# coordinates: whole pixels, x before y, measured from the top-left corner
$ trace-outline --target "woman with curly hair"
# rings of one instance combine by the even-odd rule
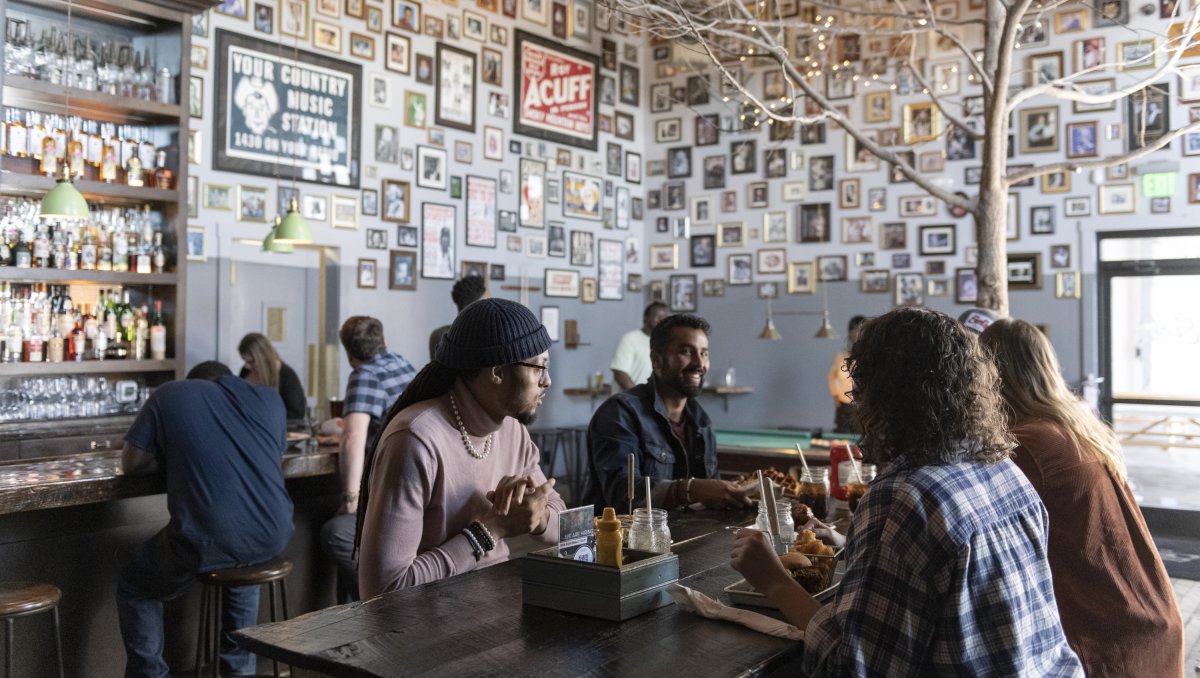
[[[278,390],[284,402],[288,420],[304,419],[306,415],[307,399],[302,385],[295,371],[283,361],[267,337],[260,333],[249,333],[243,337],[238,346],[239,353],[245,364],[238,375],[252,383],[267,386]]]
[[[1052,344],[1036,327],[1022,320],[999,320],[981,334],[982,345],[991,352],[1001,376],[1001,390],[1017,445],[1012,458],[1041,496],[1049,515],[1048,554],[1057,602],[1068,642],[1079,656],[1089,676],[1180,676],[1183,671],[1183,624],[1172,586],[1127,482],[1120,445],[1113,431],[1066,387]]]
[[[739,530],[731,556],[733,567],[777,605],[791,623],[806,630],[804,668],[806,675],[968,676],[989,675],[1083,676],[1079,660],[1066,642],[1058,615],[1046,552],[1047,514],[1030,484],[1012,462],[996,369],[982,352],[978,340],[951,317],[925,308],[900,308],[863,324],[847,358],[863,432],[861,443],[866,461],[887,466],[870,486],[853,517],[843,557],[846,564],[845,576],[833,600],[823,607],[790,577],[761,531]]]

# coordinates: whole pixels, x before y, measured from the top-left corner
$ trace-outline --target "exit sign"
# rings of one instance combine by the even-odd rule
[[[1142,191],[1145,197],[1151,198],[1162,197],[1169,197],[1175,194],[1176,172],[1159,172],[1157,173],[1150,173],[1142,175]]]

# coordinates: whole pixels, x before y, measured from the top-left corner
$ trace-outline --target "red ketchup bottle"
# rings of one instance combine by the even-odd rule
[[[850,460],[852,455],[856,462],[861,464],[863,459],[861,450],[858,446],[840,442],[832,445],[830,449],[830,493],[832,497],[845,502],[848,498],[846,487],[847,483],[855,476]]]

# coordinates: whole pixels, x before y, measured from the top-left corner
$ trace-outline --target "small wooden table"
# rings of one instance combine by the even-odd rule
[[[520,560],[513,561],[414,588],[384,594],[367,601],[317,611],[288,621],[262,625],[234,633],[238,643],[257,654],[332,676],[361,677],[422,675],[454,677],[486,675],[589,676],[730,676],[785,672],[796,677],[803,644],[761,634],[728,622],[710,620],[669,605],[620,624],[521,604]],[[721,589],[741,578],[728,564],[732,536],[723,527],[750,524],[752,512],[683,512],[670,521],[683,584],[729,603]]]

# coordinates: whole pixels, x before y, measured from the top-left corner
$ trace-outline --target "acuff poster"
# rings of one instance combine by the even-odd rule
[[[596,88],[599,56],[559,44],[523,31],[516,31],[515,97],[518,111],[514,117],[514,133],[526,135],[592,150],[597,148],[598,101]]]

